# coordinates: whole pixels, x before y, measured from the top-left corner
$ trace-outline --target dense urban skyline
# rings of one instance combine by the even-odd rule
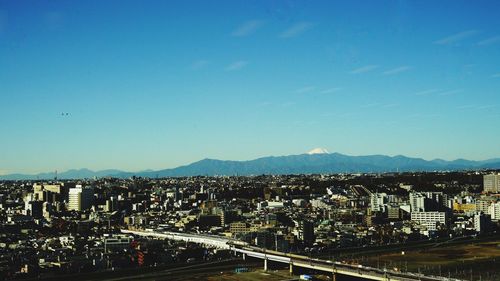
[[[19,172],[32,173],[83,167],[97,170],[111,168],[133,171],[174,167],[204,158],[246,160],[271,155],[300,154],[317,147],[351,155],[400,154],[427,159],[441,158],[481,160],[500,156],[498,121],[500,73],[500,5],[497,1],[383,2],[355,1],[338,2],[268,1],[172,2],[152,1],[145,3],[130,1],[86,2],[46,1],[0,1],[0,99],[2,103],[0,130],[0,174]]]

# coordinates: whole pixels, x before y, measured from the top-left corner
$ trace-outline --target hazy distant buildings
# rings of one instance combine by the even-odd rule
[[[68,210],[82,211],[88,209],[92,206],[94,198],[94,192],[93,188],[89,187],[82,187],[80,184],[75,187],[69,189],[69,195]]]
[[[483,176],[483,187],[484,192],[489,193],[497,193],[499,192],[500,184],[500,174],[489,174]]]

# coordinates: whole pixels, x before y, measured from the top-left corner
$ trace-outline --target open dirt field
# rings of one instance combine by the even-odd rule
[[[496,241],[480,242],[476,243],[472,242],[468,244],[436,247],[425,247],[421,249],[402,252],[403,251],[385,253],[376,255],[359,257],[356,261],[362,264],[383,268],[396,268],[403,271],[422,272],[422,273],[460,278],[468,280],[472,277],[472,280],[499,280],[500,276],[500,241]]]

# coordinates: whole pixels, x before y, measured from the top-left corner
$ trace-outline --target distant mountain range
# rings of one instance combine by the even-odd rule
[[[88,169],[70,170],[58,174],[58,179],[80,179],[98,177],[108,177],[127,178],[133,176],[148,177],[152,178],[159,177],[172,177],[206,175],[210,176],[219,175],[249,175],[272,174],[306,174],[329,173],[365,173],[421,171],[442,171],[484,169],[500,169],[500,158],[491,159],[482,161],[475,161],[460,159],[449,161],[438,159],[428,161],[420,158],[413,158],[400,155],[391,157],[383,155],[351,156],[338,153],[329,153],[324,149],[314,149],[306,154],[283,156],[270,156],[247,161],[227,161],[211,159],[205,159],[180,167],[155,171],[149,170],[134,173],[115,170],[92,171]],[[41,173],[36,175],[14,174],[0,176],[4,180],[53,179],[55,173]]]

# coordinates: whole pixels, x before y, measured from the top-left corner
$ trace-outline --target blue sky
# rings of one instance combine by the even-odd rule
[[[500,110],[500,1],[99,1],[0,1],[0,174],[19,172],[29,173],[85,167],[95,169],[115,168],[132,171],[173,167],[205,158],[244,160],[270,155],[300,154],[317,147],[352,155],[383,154],[445,159],[466,158],[475,160],[500,157]]]

